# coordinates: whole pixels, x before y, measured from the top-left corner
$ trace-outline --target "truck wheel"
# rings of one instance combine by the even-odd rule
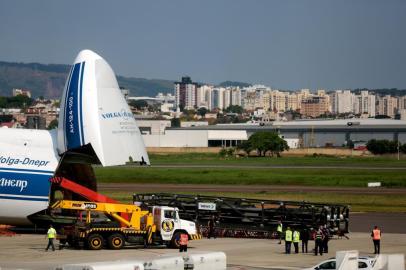
[[[100,250],[103,246],[103,237],[99,234],[92,234],[88,237],[87,241],[87,245],[89,249],[94,250]]]
[[[180,246],[180,238],[181,232],[176,232],[173,236],[171,240],[171,244],[170,244],[172,248],[178,249]]]
[[[125,240],[122,234],[117,233],[110,235],[108,238],[108,245],[110,249],[114,249],[116,250],[120,249],[124,246]]]

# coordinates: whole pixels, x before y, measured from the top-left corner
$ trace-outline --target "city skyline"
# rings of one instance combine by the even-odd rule
[[[326,1],[313,0],[304,2],[300,1],[207,1],[203,3],[192,3],[188,1],[142,3],[123,0],[119,5],[104,1],[89,1],[82,3],[80,9],[72,2],[43,1],[41,5],[27,1],[2,1],[0,11],[0,60],[13,62],[70,63],[72,55],[85,48],[94,49],[108,59],[116,73],[125,76],[174,80],[185,75],[191,76],[195,81],[216,84],[227,80],[263,84],[279,89],[320,89],[391,88],[406,89],[406,57],[406,39],[403,28],[406,23],[406,2],[402,1]]]

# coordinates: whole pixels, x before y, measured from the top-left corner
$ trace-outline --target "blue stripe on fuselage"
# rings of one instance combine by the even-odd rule
[[[80,71],[82,63],[78,63],[74,65],[73,70],[66,97],[67,100],[65,110],[65,125],[66,143],[67,149],[72,149],[77,148],[81,146],[80,127],[80,116],[79,112],[80,108],[79,92],[79,87]]]
[[[14,197],[4,196],[0,195],[0,199],[18,200],[31,201],[49,201],[49,199],[47,198],[39,198],[23,197]]]
[[[80,85],[79,92],[80,90],[79,97],[80,101],[78,110],[79,108],[80,126],[81,144],[82,145],[84,145],[85,144],[84,139],[83,120],[83,113],[82,106],[83,90],[82,92],[83,86],[83,77],[85,66],[85,62],[83,62],[82,65],[80,79]]]
[[[13,171],[24,172],[41,173],[46,173],[50,175],[53,175],[54,173],[54,171],[37,170],[29,169],[12,168],[6,168],[0,167],[0,171]]]
[[[12,195],[39,196],[49,196],[50,184],[49,178],[53,175],[47,174],[38,174],[20,171],[18,172],[4,171],[0,171],[0,194]]]
[[[66,127],[66,114],[68,98],[68,91],[70,87],[70,84],[73,71],[74,67],[74,65],[73,65],[70,70],[70,71],[69,75],[68,80],[65,91],[66,91],[65,101],[64,106],[64,112],[63,123],[63,127]],[[64,145],[66,149],[67,147],[67,142],[66,133],[65,131],[64,138]]]

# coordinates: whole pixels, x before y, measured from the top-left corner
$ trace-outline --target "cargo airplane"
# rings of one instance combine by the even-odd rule
[[[97,185],[93,170],[92,164],[100,164],[104,166],[124,165],[128,162],[139,162],[143,164],[149,164],[149,159],[139,129],[131,112],[119,88],[114,72],[107,62],[97,54],[89,50],[83,50],[77,56],[68,76],[60,105],[59,124],[58,128],[50,131],[43,130],[0,128],[0,224],[19,225],[28,225],[32,223],[28,217],[47,208],[50,200],[57,196],[65,198],[74,198],[75,194],[58,191],[49,180],[52,176],[65,177],[91,189],[96,190]]]

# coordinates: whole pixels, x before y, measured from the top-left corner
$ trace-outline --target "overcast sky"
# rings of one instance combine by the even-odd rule
[[[285,89],[315,88],[336,89],[368,87],[373,88],[406,88],[406,0],[301,0],[261,1],[249,0],[159,1],[83,1],[75,0],[63,1],[1,0],[0,5],[0,61],[54,63],[71,64],[78,52],[83,49],[93,49],[109,62],[117,74],[128,76],[177,80],[183,75],[190,75],[194,81],[217,83],[227,80],[266,84],[274,88]]]

